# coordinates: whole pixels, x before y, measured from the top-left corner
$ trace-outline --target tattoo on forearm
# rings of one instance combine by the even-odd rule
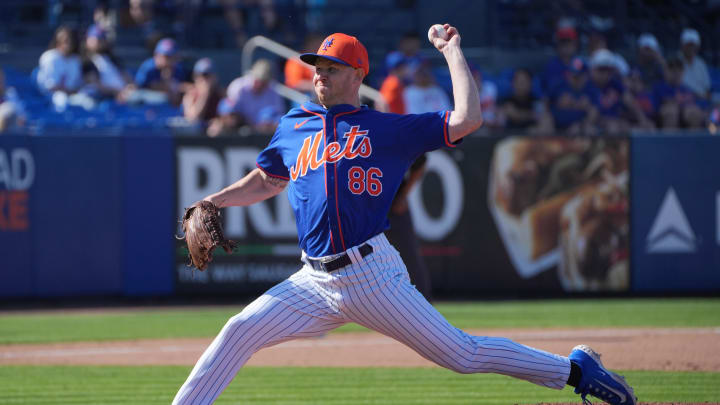
[[[264,178],[266,183],[278,188],[284,188],[287,184],[287,180],[280,179],[265,175]]]

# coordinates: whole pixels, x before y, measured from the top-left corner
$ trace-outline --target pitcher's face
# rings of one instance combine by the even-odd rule
[[[315,74],[313,80],[315,91],[321,104],[328,108],[334,105],[347,103],[351,103],[358,98],[358,89],[361,82],[358,72],[354,68],[323,58],[318,58],[315,64]]]

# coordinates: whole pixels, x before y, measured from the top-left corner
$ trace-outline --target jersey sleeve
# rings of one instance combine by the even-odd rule
[[[258,155],[256,162],[257,167],[271,177],[279,178],[285,180],[289,180],[289,172],[283,161],[282,156],[281,134],[283,126],[281,122],[267,147]]]
[[[413,114],[397,116],[396,133],[400,138],[398,144],[402,150],[407,152],[414,159],[422,153],[445,147],[455,148],[457,143],[451,143],[449,136],[449,119],[452,112],[448,110],[419,114]]]
[[[67,72],[66,84],[65,85],[67,89],[72,90],[76,90],[83,86],[82,71],[82,66],[79,57],[73,57],[68,61],[67,66],[68,71]]]
[[[148,87],[150,83],[150,72],[154,65],[151,60],[147,60],[141,64],[136,73],[134,79],[135,83],[138,87],[143,88]]]

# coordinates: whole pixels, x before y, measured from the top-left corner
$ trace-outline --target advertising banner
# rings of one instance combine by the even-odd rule
[[[461,217],[452,231],[438,241],[424,240],[426,260],[434,271],[434,285],[443,292],[529,292],[548,293],[566,291],[626,291],[629,287],[629,142],[623,138],[565,138],[510,137],[506,138],[469,138],[454,154],[453,160],[461,174],[463,189]],[[443,194],[443,206],[448,206],[448,197]],[[433,201],[432,194],[427,194],[427,201]]]
[[[9,136],[0,138],[0,259],[0,297],[101,295],[119,293],[123,289],[121,212],[122,196],[120,155],[121,156],[120,138],[62,137],[34,137]]]
[[[442,295],[477,295],[485,293],[588,291],[626,291],[629,287],[629,141],[624,138],[503,138],[469,137],[458,149],[429,152],[424,178],[409,196],[409,204],[422,255],[430,270],[435,291]],[[180,293],[224,292],[257,293],[296,272],[300,265],[294,217],[286,196],[284,192],[275,198],[250,207],[223,209],[223,225],[228,237],[239,242],[239,247],[231,256],[218,249],[208,271],[192,271],[187,265],[187,252],[182,241],[176,244],[176,290]],[[176,138],[177,186],[177,215],[194,202],[236,181],[255,167],[256,154],[270,141],[266,136],[228,139]]]
[[[638,180],[633,183],[633,267],[634,271],[633,290],[642,291],[720,290],[720,159],[720,137],[679,135],[671,136],[633,137],[633,174]]]
[[[555,269],[560,285],[567,291],[623,291],[629,288],[629,197],[628,140],[619,138],[518,138],[506,138],[495,146],[488,187],[488,204],[498,231],[514,268],[522,278],[528,279],[549,269]]]
[[[31,246],[31,216],[33,201],[32,195],[35,188],[36,170],[36,163],[29,138],[23,137],[13,137],[5,136],[0,141],[0,256],[0,275],[4,281],[0,285],[0,296],[22,296],[31,294],[33,287],[33,274],[29,271],[32,253]]]

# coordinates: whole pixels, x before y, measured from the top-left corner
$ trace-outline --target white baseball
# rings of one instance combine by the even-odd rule
[[[435,31],[437,32],[437,36],[445,40],[447,40],[447,33],[442,24],[436,24],[431,26],[428,32],[428,38],[431,43],[433,42],[433,32]]]

